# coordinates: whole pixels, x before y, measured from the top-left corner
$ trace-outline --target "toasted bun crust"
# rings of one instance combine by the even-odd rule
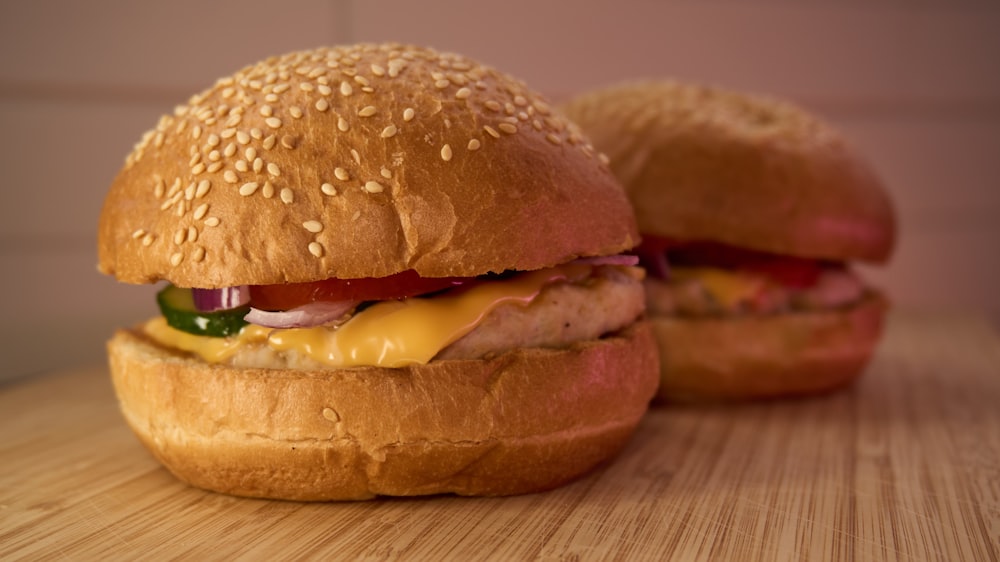
[[[651,318],[661,357],[661,381],[656,402],[731,401],[810,394],[832,390],[848,384],[862,373],[874,350],[880,335],[888,303],[879,293],[871,292],[854,306],[832,310],[756,316],[687,318],[659,316]]]
[[[866,162],[826,123],[785,101],[694,85],[669,82],[643,82],[616,86],[584,94],[568,102],[563,109],[610,159],[612,169],[625,186],[635,207],[641,232],[681,240],[708,240],[752,249],[815,259],[886,261],[894,248],[895,218],[886,190]]]
[[[424,276],[470,276],[509,269],[534,270],[582,256],[613,254],[634,246],[639,238],[625,193],[578,129],[519,81],[463,57],[410,46],[388,44],[354,46],[298,52],[261,61],[219,81],[167,115],[140,141],[109,189],[99,222],[99,270],[126,282],[145,283],[165,279],[179,286],[208,288],[246,284],[273,284],[339,278],[381,277],[411,268]]]
[[[143,443],[176,477],[195,486],[234,495],[295,500],[341,500],[425,494],[504,495],[545,490],[573,480],[614,455],[625,443],[645,412],[658,382],[656,350],[649,325],[643,321],[613,336],[558,350],[525,349],[482,360],[448,360],[402,369],[368,368],[321,371],[244,369],[208,364],[154,345],[137,331],[119,331],[108,344],[112,378],[126,420]]]

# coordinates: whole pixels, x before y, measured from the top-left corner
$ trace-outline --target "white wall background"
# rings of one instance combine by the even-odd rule
[[[898,307],[982,312],[1000,321],[1000,33],[1000,4],[986,0],[772,0],[576,1],[508,0],[500,2],[374,0],[210,1],[51,0],[22,2],[0,1],[0,289],[5,320],[0,326],[0,380],[103,359],[103,343],[117,325],[134,323],[156,312],[151,288],[120,285],[96,273],[95,229],[103,194],[132,145],[161,115],[220,77],[268,55],[326,44],[390,40],[416,43],[464,53],[517,76],[556,99],[617,81],[645,77],[671,77],[784,96],[824,116],[866,153],[889,185],[900,213],[902,234],[894,263],[868,275],[891,292]]]

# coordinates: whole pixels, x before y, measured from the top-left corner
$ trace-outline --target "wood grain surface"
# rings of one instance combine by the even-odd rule
[[[852,389],[816,399],[731,406],[671,408],[651,411],[627,449],[612,463],[574,483],[548,493],[506,498],[437,497],[348,503],[310,504],[239,499],[191,489],[177,482],[144,451],[120,419],[104,367],[70,370],[0,386],[0,560],[180,559],[562,560],[1000,560],[1000,336],[988,323],[968,315],[895,314],[880,351],[865,377]]]

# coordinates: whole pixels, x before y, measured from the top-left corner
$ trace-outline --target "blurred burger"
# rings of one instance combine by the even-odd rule
[[[850,268],[854,261],[887,262],[894,246],[895,220],[886,189],[867,165],[829,125],[787,102],[695,85],[661,81],[624,84],[580,95],[563,108],[610,160],[611,168],[624,185],[634,205],[643,241],[638,252],[649,273],[646,282],[649,313],[660,346],[662,377],[658,398],[662,400],[733,400],[817,393],[839,387],[859,376],[878,342],[887,300]]]
[[[362,499],[380,495],[438,494],[501,495],[543,490],[570,481],[613,456],[625,443],[646,409],[658,381],[656,347],[644,314],[642,272],[633,256],[620,255],[639,241],[632,211],[620,186],[578,130],[520,82],[464,57],[411,46],[374,44],[305,51],[267,59],[220,80],[161,119],[128,156],[105,199],[99,226],[99,270],[128,283],[166,282],[157,297],[161,314],[141,325],[117,332],[108,345],[113,382],[125,419],[145,446],[178,478],[195,486],[236,495],[300,500]]]

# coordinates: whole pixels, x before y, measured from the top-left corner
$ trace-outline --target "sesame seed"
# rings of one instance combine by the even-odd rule
[[[445,144],[441,149],[440,153],[441,157],[444,161],[450,161],[453,155],[452,150],[449,144]]]
[[[258,182],[249,182],[242,185],[239,190],[240,195],[245,196],[249,196],[256,192],[259,186]]]
[[[275,192],[274,186],[269,181],[265,181],[265,182],[262,188],[262,195],[268,199],[272,198]]]
[[[543,127],[542,123],[538,120],[536,119],[532,121],[532,125],[536,130],[541,131]]]
[[[407,61],[402,59],[391,59],[388,63],[388,72],[389,76],[394,78],[399,74],[401,70],[405,68],[407,64]]]
[[[279,96],[273,93],[268,93],[264,98],[266,102],[273,103],[277,102],[279,100]]]
[[[273,88],[273,92],[277,94],[280,94],[288,90],[290,86],[287,84],[278,84]]]
[[[145,236],[146,232],[144,229],[140,228],[140,229],[135,230],[132,235],[132,239],[137,239],[141,237]]]
[[[299,84],[299,86],[301,90],[306,92],[310,92],[314,91],[315,87],[314,85],[308,82],[304,82]]]
[[[355,75],[354,77],[354,81],[358,83],[359,85],[363,86],[367,86],[371,85],[367,78],[361,75]]]
[[[274,135],[270,135],[262,141],[262,145],[264,148],[270,150],[275,145],[276,141],[276,137]]]
[[[527,100],[524,97],[520,95],[516,95],[514,98],[514,104],[522,107],[528,104]]]
[[[353,214],[351,218],[352,221],[356,221],[360,216],[361,214],[360,210],[356,210]]]
[[[499,132],[487,125],[486,124],[483,128],[485,132],[486,132],[491,136],[495,138],[499,138],[500,136]]]
[[[249,166],[247,162],[244,160],[239,160],[235,163],[235,167],[238,171],[242,172],[246,172],[249,170]]]
[[[146,247],[150,246],[155,240],[156,236],[150,233],[148,233],[142,237],[142,245]]]
[[[289,108],[289,113],[292,117],[297,119],[302,117],[303,113],[301,109],[297,106],[293,106]]]
[[[204,222],[205,225],[211,227],[215,227],[219,225],[221,221],[218,217],[208,217]]]
[[[237,148],[234,143],[229,143],[225,148],[223,152],[224,156],[228,157],[232,157],[236,152]]]
[[[178,217],[182,217],[184,214],[186,210],[185,206],[184,201],[178,201],[178,202],[175,208],[175,215]]]
[[[302,226],[308,231],[312,233],[320,233],[323,229],[323,225],[319,221],[313,220],[302,222]]]
[[[283,188],[280,193],[280,199],[286,204],[290,204],[294,202],[294,194],[291,189],[287,188]]]
[[[217,150],[212,150],[208,155],[209,160],[213,162],[219,161],[221,158],[221,153]]]
[[[184,194],[185,200],[192,200],[195,195],[196,183],[195,185],[192,181],[185,190]]]
[[[195,197],[200,198],[204,197],[209,191],[211,187],[211,182],[208,180],[202,180],[198,185],[196,190]]]
[[[403,113],[403,118],[405,122],[409,122],[410,121],[414,118],[415,114],[415,110],[412,108],[406,108]]]
[[[289,149],[293,149],[297,146],[298,142],[298,138],[291,135],[283,135],[280,141],[282,146]]]
[[[562,143],[562,139],[560,137],[553,133],[549,133],[546,135],[546,139],[553,144],[558,145]]]
[[[323,99],[321,99],[316,102],[316,109],[319,111],[325,111],[330,108],[330,102],[327,101]]]
[[[279,128],[282,126],[282,122],[279,118],[273,117],[265,119],[265,123],[272,128]]]
[[[205,251],[204,247],[199,246],[195,248],[192,258],[195,262],[200,262],[204,260],[205,256]]]
[[[269,174],[273,176],[280,176],[280,169],[276,164],[272,162],[273,163],[268,163],[266,167]]]
[[[211,173],[214,173],[221,169],[223,165],[223,163],[219,161],[215,162],[214,162],[207,167],[207,171]]]
[[[478,150],[481,146],[481,142],[477,139],[471,139],[468,144],[467,147],[468,150],[473,151]]]
[[[361,161],[361,160],[360,156],[357,150],[352,148],[350,151],[352,156],[352,157],[356,163],[356,164],[360,165]]]
[[[166,187],[165,183],[163,179],[159,179],[156,183],[154,187],[154,195],[158,198],[162,198],[165,192]]]
[[[209,207],[207,203],[204,203],[197,207],[193,215],[195,220],[199,220],[204,217],[207,212]]]
[[[198,229],[192,225],[187,228],[187,239],[189,242],[193,242],[197,241],[198,235]]]
[[[257,152],[255,148],[251,147],[248,147],[245,151],[244,155],[245,155],[247,161],[253,161],[256,157]]]
[[[253,172],[259,173],[263,168],[264,163],[261,157],[256,157],[253,162],[252,168],[253,167]]]
[[[313,255],[318,258],[323,256],[324,250],[323,246],[319,243],[314,241],[309,243],[308,248],[309,252]]]
[[[397,133],[397,127],[394,125],[389,125],[382,130],[381,135],[382,138],[389,138],[393,136]]]
[[[324,84],[325,85],[321,85],[317,86],[317,90],[320,94],[325,96],[331,94],[332,90],[329,86]]]
[[[181,187],[181,182],[180,178],[175,178],[175,179],[166,195],[169,197],[171,197],[180,191]]]
[[[220,136],[223,139],[228,139],[236,135],[236,129],[234,128],[228,128],[221,131]]]
[[[470,89],[466,87],[463,87],[455,92],[455,97],[459,99],[465,99],[469,97],[472,93]]]
[[[387,179],[391,179],[392,177],[392,173],[388,168],[382,167],[380,171],[380,175],[385,178]]]
[[[258,128],[251,128],[250,133],[251,137],[255,139],[260,140],[263,136],[262,130]]]
[[[349,173],[343,168],[338,167],[334,169],[334,174],[336,178],[342,181],[346,181],[350,179]]]
[[[599,153],[598,155],[598,159],[602,164],[607,165],[610,163],[610,159],[607,155],[603,153]]]
[[[515,134],[518,130],[516,126],[507,122],[498,124],[498,128],[502,131],[509,134]]]
[[[347,132],[349,129],[349,125],[347,121],[342,117],[338,117],[338,129],[342,132]]]
[[[186,229],[179,229],[175,234],[173,240],[174,244],[180,246],[186,239],[187,233]]]
[[[446,79],[440,79],[435,81],[434,86],[439,89],[442,89],[446,88],[451,85],[450,81]]]
[[[384,76],[386,71],[384,70],[386,69],[381,66],[376,64],[372,64],[371,66],[371,70],[374,75],[379,76]]]
[[[237,142],[242,145],[247,145],[250,141],[250,136],[247,132],[239,131],[236,135]]]
[[[214,147],[220,144],[220,137],[214,134],[211,134],[207,137],[206,142],[207,146]]]
[[[346,81],[342,81],[339,88],[340,92],[343,96],[350,96],[353,92],[353,88],[350,83]]]
[[[375,181],[369,181],[365,183],[363,190],[369,193],[380,193],[384,191],[384,186],[379,183]]]
[[[321,186],[321,191],[325,194],[329,196],[333,196],[337,195],[336,189],[332,184],[328,183],[323,183]]]
[[[375,115],[377,111],[375,107],[370,105],[365,107],[358,111],[358,115],[362,117],[369,117]]]
[[[170,261],[171,265],[176,267],[182,262],[183,258],[183,254],[179,252],[170,255]]]

